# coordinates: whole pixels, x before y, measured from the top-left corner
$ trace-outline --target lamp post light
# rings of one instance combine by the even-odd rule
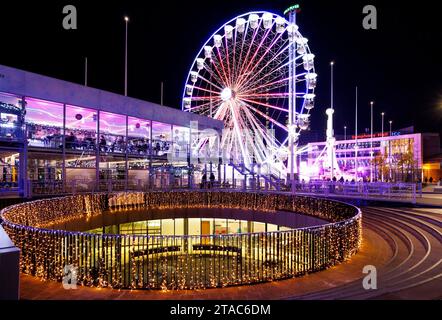
[[[391,152],[392,152],[391,148],[392,132],[392,122],[394,122],[390,120],[389,123],[390,128],[389,133],[389,167],[389,175],[390,183],[392,180],[392,157]]]
[[[128,27],[129,17],[127,16],[124,17],[125,23],[125,70],[124,89],[124,95],[127,96],[127,77],[128,79],[127,73],[128,75],[127,68],[127,58],[128,48],[127,50],[128,44]]]
[[[372,101],[370,102],[371,114],[371,141],[370,162],[371,162],[370,167],[370,182],[373,182],[373,109],[374,101]]]
[[[358,181],[358,88],[356,85],[355,92],[355,145],[355,168],[354,172],[355,176],[355,183],[359,182]]]
[[[347,148],[344,148],[344,168],[346,171],[347,165],[346,158],[347,152],[347,150],[346,152]],[[344,126],[344,141],[348,140],[347,139],[347,126]]]
[[[383,141],[384,133],[384,119],[385,113],[383,112],[381,113],[382,119],[381,131],[382,133],[382,140],[380,141]],[[384,182],[384,173],[383,166],[382,164],[381,171],[381,181]]]
[[[335,149],[336,143],[334,135],[333,123],[334,105],[334,72],[333,74],[334,66],[334,61],[330,61],[331,75],[331,81],[330,85],[331,99],[331,104],[330,108],[325,111],[328,117],[327,122],[327,154],[328,164],[330,167],[330,180],[333,181],[335,172],[335,167],[334,165],[336,160],[335,153]]]
[[[334,66],[335,62],[333,61],[330,62],[331,70],[331,109],[334,109],[334,75],[333,70],[334,72]]]
[[[384,119],[385,113],[383,112],[381,113],[382,121],[382,138],[384,135]]]

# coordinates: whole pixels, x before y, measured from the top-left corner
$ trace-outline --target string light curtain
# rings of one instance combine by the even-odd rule
[[[285,194],[189,191],[168,191],[164,192],[140,192],[76,195],[53,199],[39,200],[11,206],[2,210],[3,226],[16,246],[21,250],[20,269],[24,273],[48,280],[62,281],[64,274],[64,267],[69,264],[77,267],[77,280],[80,285],[96,287],[173,290],[182,289],[200,289],[257,283],[291,278],[326,269],[348,259],[358,251],[362,238],[360,210],[354,206],[331,200]],[[53,230],[52,226],[78,219],[89,219],[104,212],[117,212],[135,209],[173,209],[177,208],[229,208],[245,210],[256,210],[268,212],[287,211],[313,216],[330,221],[326,225],[283,231],[219,235],[163,236],[92,234],[59,230]]]

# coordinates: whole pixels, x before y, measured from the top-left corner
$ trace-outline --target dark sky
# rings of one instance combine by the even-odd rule
[[[124,15],[130,15],[129,34],[129,96],[156,102],[160,102],[160,81],[165,82],[165,104],[179,108],[184,83],[191,64],[200,47],[215,30],[237,15],[254,10],[267,10],[281,14],[294,1],[274,0],[165,1],[65,1],[0,1],[0,29],[1,37],[0,64],[11,66],[78,83],[84,82],[84,56],[89,58],[89,86],[123,94],[124,68]],[[300,2],[303,9],[297,19],[302,34],[309,39],[310,48],[316,56],[316,67],[319,74],[316,107],[313,111],[312,129],[323,130],[326,121],[325,110],[329,105],[329,88],[330,84],[329,61],[335,60],[335,107],[336,111],[335,132],[341,135],[345,124],[350,128],[348,134],[354,130],[354,89],[357,84],[360,89],[360,128],[369,127],[369,100],[375,100],[375,131],[381,130],[381,111],[386,112],[385,122],[394,121],[394,128],[415,125],[419,132],[442,132],[442,19],[436,1],[421,0],[410,4],[395,0],[371,1],[333,1],[305,0]],[[78,30],[65,31],[62,27],[62,7],[68,4],[74,4],[78,10]],[[362,28],[362,7],[368,3],[378,8],[378,30],[367,31]]]

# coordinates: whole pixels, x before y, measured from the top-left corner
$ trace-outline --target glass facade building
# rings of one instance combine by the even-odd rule
[[[44,194],[65,193],[80,191],[99,191],[137,189],[155,186],[159,187],[172,184],[184,185],[188,183],[190,167],[188,159],[191,133],[191,123],[198,123],[197,131],[208,129],[221,132],[223,125],[220,121],[135,99],[38,75],[0,65],[0,156],[2,175],[0,189],[3,194],[10,193],[24,196]]]
[[[422,133],[413,134],[393,135],[384,134],[384,137],[380,134],[374,135],[373,139],[364,137],[348,140],[337,140],[335,144],[336,148],[335,154],[340,173],[346,177],[357,177],[359,181],[367,181],[370,177],[372,169],[373,173],[373,181],[410,182],[417,182],[422,179],[423,156],[423,150]],[[310,168],[310,177],[314,180],[316,179],[321,180],[326,178],[330,178],[330,169],[325,167],[321,157],[324,153],[326,146],[326,142],[312,143],[307,145],[307,154],[301,166],[305,168]],[[340,179],[340,175],[335,178]]]

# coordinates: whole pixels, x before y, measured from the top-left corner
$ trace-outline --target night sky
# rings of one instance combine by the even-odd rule
[[[227,0],[213,1],[65,1],[34,1],[29,3],[20,1],[0,1],[0,29],[1,37],[0,64],[18,68],[78,83],[84,83],[84,57],[89,57],[89,86],[122,94],[124,87],[124,15],[129,15],[129,95],[141,99],[160,103],[160,81],[165,83],[165,104],[179,109],[184,82],[196,53],[212,33],[230,19],[245,12],[256,10],[266,10],[281,14],[293,1],[274,0],[270,1]],[[419,132],[442,132],[442,19],[436,1],[418,1],[409,4],[403,1],[330,1],[298,1],[303,9],[297,19],[301,33],[309,39],[310,48],[316,56],[316,70],[319,75],[316,105],[312,117],[312,129],[325,130],[325,110],[330,105],[330,61],[335,60],[335,133],[342,134],[344,125],[348,126],[349,135],[354,129],[354,88],[358,84],[360,92],[360,131],[370,126],[370,99],[375,101],[375,131],[381,131],[381,112],[386,112],[386,129],[389,120],[393,120],[393,129],[414,125]],[[378,8],[378,30],[367,31],[362,28],[362,7],[369,3]],[[69,4],[75,5],[78,11],[78,30],[64,30],[62,8]]]

